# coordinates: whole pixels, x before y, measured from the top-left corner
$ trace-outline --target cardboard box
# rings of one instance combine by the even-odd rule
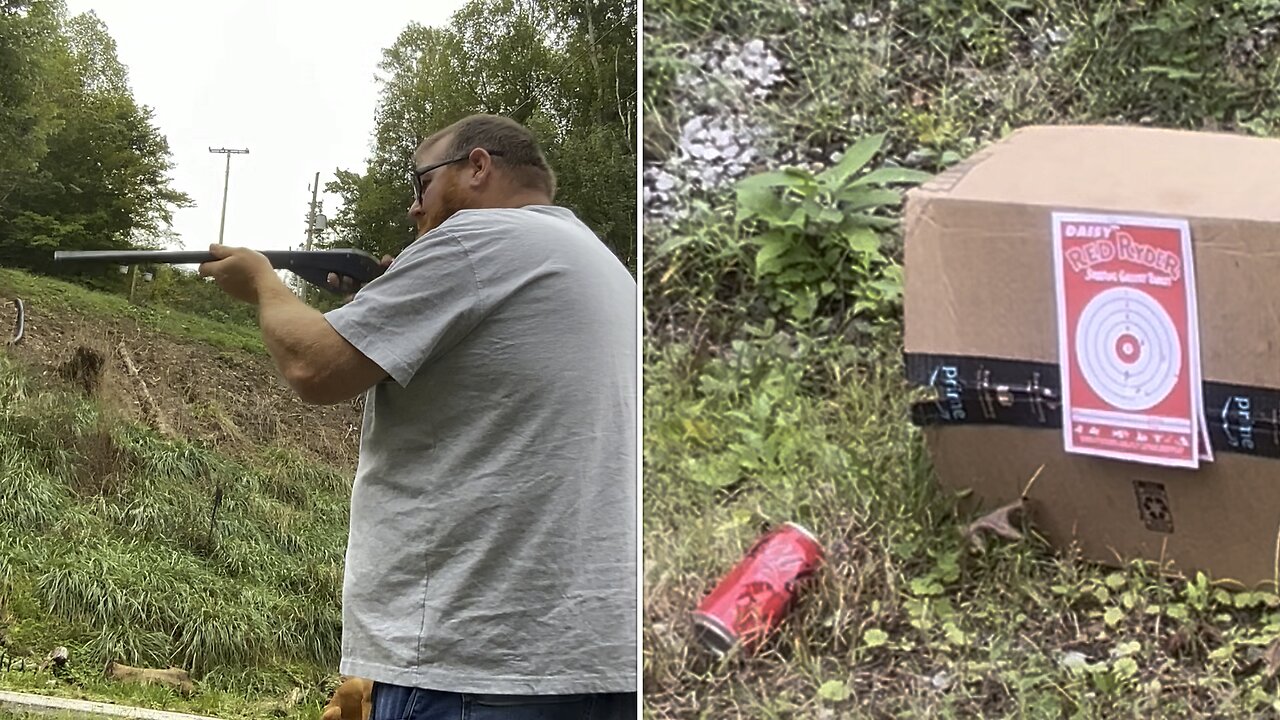
[[[1031,493],[1035,525],[1059,548],[1074,543],[1085,557],[1110,564],[1140,558],[1171,563],[1173,571],[1205,573],[1251,586],[1275,582],[1280,548],[1280,141],[1234,135],[1141,128],[1060,126],[1023,128],[907,195],[905,210],[905,351],[910,379],[935,390],[932,398],[913,407],[913,420],[922,426],[939,481],[950,490],[970,489],[982,509],[1015,500],[1030,477],[1044,465]],[[1193,471],[1068,454],[1063,447],[1051,215],[1054,211],[1105,212],[1185,219],[1190,223],[1196,275],[1204,401],[1215,459]]]

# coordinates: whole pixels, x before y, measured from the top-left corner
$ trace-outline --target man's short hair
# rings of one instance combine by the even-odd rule
[[[466,117],[435,133],[422,142],[415,153],[419,156],[438,143],[447,139],[449,144],[441,159],[462,156],[477,148],[501,152],[501,156],[494,156],[494,163],[507,170],[522,185],[528,188],[543,191],[554,199],[556,187],[556,177],[539,146],[537,139],[529,129],[509,118],[485,114],[477,114]]]

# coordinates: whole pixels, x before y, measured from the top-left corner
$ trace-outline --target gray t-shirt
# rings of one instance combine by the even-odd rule
[[[503,694],[560,694],[637,690],[637,284],[625,268],[568,209],[529,205],[518,209],[463,210],[410,245],[383,276],[366,285],[350,303],[325,315],[336,330],[392,377],[368,391],[351,510],[344,587],[343,673],[382,682],[456,692]]]

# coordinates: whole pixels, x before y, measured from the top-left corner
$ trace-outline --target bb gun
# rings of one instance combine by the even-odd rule
[[[309,283],[333,294],[342,294],[346,292],[329,284],[328,277],[330,273],[351,278],[359,283],[364,284],[382,275],[386,269],[372,254],[360,250],[347,248],[341,249],[289,251],[267,250],[259,252],[267,258],[274,269],[291,271]],[[104,250],[100,251],[54,251],[54,262],[115,263],[127,265],[143,263],[178,264],[193,264],[217,261],[209,251]]]

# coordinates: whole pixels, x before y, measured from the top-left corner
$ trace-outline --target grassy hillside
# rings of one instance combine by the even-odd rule
[[[21,297],[36,308],[58,308],[98,317],[107,322],[129,318],[176,341],[203,343],[215,348],[260,353],[266,352],[256,328],[243,319],[243,313],[236,313],[242,322],[227,322],[211,319],[210,315],[198,315],[174,310],[164,304],[146,305],[135,304],[118,294],[94,291],[80,285],[29,274],[18,270],[0,268],[0,289],[7,297]],[[221,317],[227,317],[228,313],[217,313]]]
[[[0,688],[84,696],[225,717],[315,717],[331,690],[340,648],[340,594],[354,438],[349,432],[359,413],[355,407],[330,408],[327,414],[307,412],[277,381],[253,327],[212,321],[156,307],[140,308],[116,297],[9,270],[0,270],[0,299],[21,296],[30,308],[26,342],[0,352],[0,653]],[[101,678],[107,660],[143,667],[182,666],[197,679],[197,695],[182,699],[166,689],[125,689]],[[166,435],[148,422],[138,403],[138,380],[125,373],[117,350],[130,349],[142,380],[175,431]],[[70,671],[59,677],[30,669],[58,644],[70,649]],[[251,425],[231,406],[250,404],[259,418]],[[162,367],[162,363],[202,357],[196,367]],[[170,386],[175,376],[187,379],[184,388]]]

